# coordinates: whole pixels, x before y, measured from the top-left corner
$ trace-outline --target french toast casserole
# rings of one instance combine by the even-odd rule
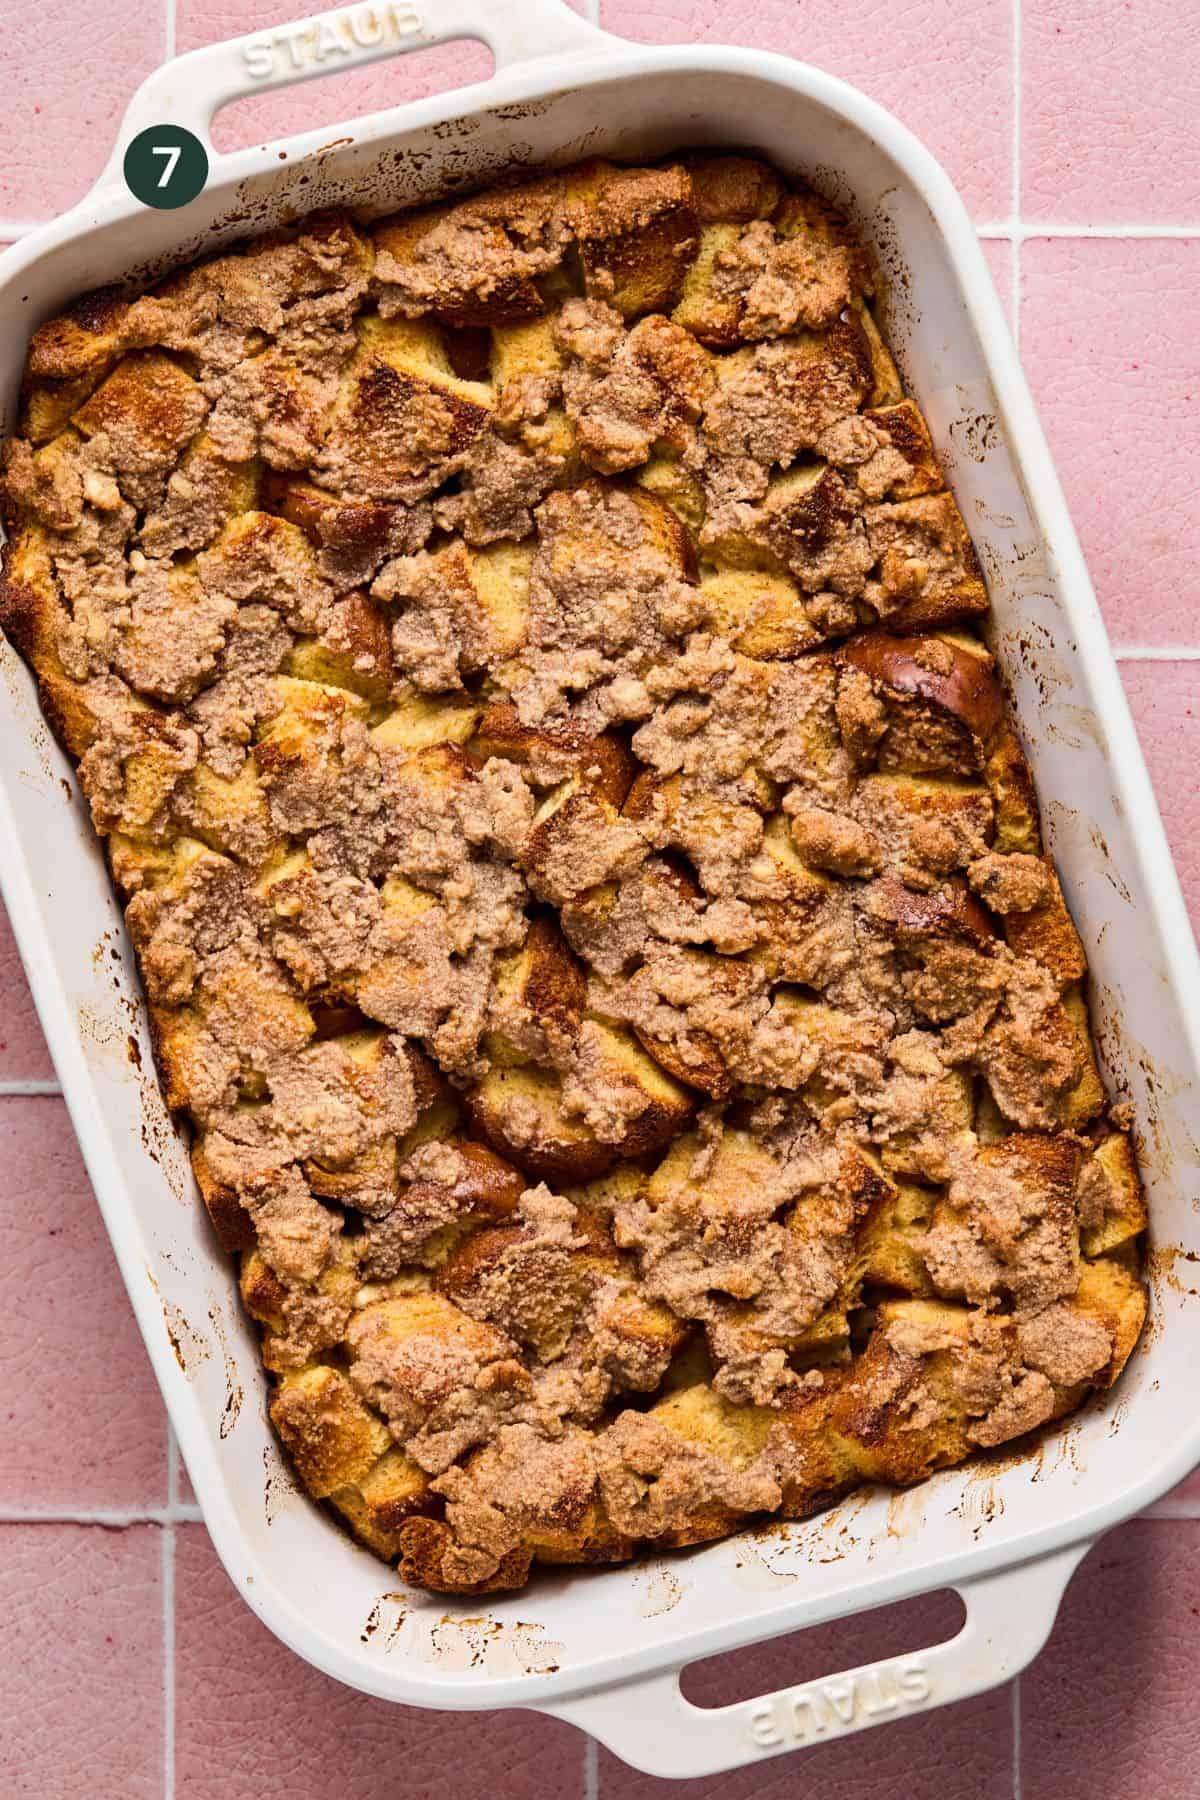
[[[1057,1419],[1117,1379],[1144,1322],[1142,1192],[1123,1111],[1105,1100],[1083,997],[1086,958],[1041,838],[1034,786],[978,623],[989,602],[966,527],[874,318],[871,260],[825,202],[752,156],[695,152],[649,168],[593,162],[367,223],[320,213],[137,289],[100,291],[35,331],[16,434],[3,448],[3,628],[35,671],[47,719],[76,763],[137,947],[165,1100],[188,1130],[197,1183],[260,1331],[272,1421],[301,1483],[414,1585],[463,1594],[522,1585],[534,1564],[603,1563],[709,1540],[768,1517],[804,1518],[867,1482],[908,1484]]]

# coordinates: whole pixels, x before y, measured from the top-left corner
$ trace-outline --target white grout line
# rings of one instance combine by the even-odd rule
[[[1021,1677],[1018,1673],[1011,1682],[1012,1785],[1013,1793],[1013,1800],[1022,1800],[1021,1742],[1022,1738],[1021,1693]]]
[[[164,0],[164,62],[173,59],[177,53],[176,6],[178,0]]]
[[[107,1529],[125,1529],[140,1525],[151,1524],[168,1527],[181,1523],[202,1523],[202,1515],[198,1504],[176,1504],[162,1508],[43,1510],[12,1508],[0,1508],[0,1525],[68,1525],[95,1526]]]
[[[161,1550],[163,1621],[163,1673],[164,1739],[163,1800],[175,1800],[176,1683],[175,1654],[175,1560],[176,1535],[174,1522],[169,1522],[162,1533]]]
[[[1200,647],[1186,646],[1131,646],[1114,646],[1114,655],[1118,661],[1159,661],[1163,662],[1200,660]]]
[[[1011,240],[1011,266],[1010,273],[1013,340],[1019,349],[1020,339],[1021,260],[1021,136],[1022,66],[1022,0],[1013,0],[1012,27],[1012,193],[1011,200],[1014,229]]]
[[[597,1740],[585,1735],[583,1757],[583,1800],[599,1800],[600,1786],[600,1778]]]
[[[55,1080],[27,1079],[0,1080],[0,1097],[19,1097],[53,1095],[57,1097],[61,1092],[60,1084]]]
[[[600,14],[601,0],[584,0],[584,13],[590,23],[600,28],[602,22]]]
[[[986,239],[1011,239],[1015,241],[1026,241],[1030,239],[1101,239],[1105,240],[1140,239],[1186,240],[1200,238],[1200,222],[1193,224],[1155,224],[1134,222],[1109,225],[1025,222],[1015,215],[1006,219],[985,221],[976,225],[977,236]]]

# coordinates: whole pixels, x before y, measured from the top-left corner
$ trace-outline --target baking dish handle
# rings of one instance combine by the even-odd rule
[[[303,19],[193,50],[162,65],[143,82],[127,108],[114,152],[96,186],[101,188],[121,179],[125,150],[141,130],[167,123],[185,127],[199,137],[213,159],[209,128],[217,110],[232,101],[460,38],[480,39],[492,50],[498,71],[519,62],[593,48],[605,42],[607,36],[560,0],[364,0]]]
[[[678,1668],[542,1707],[592,1734],[624,1761],[654,1776],[680,1778],[715,1774],[978,1694],[1020,1673],[1040,1651],[1053,1625],[1064,1589],[1091,1542],[1083,1542],[1021,1566],[971,1580],[951,1583],[965,1604],[966,1620],[956,1637],[921,1652],[876,1661],[839,1674],[719,1708],[695,1706],[681,1693]]]

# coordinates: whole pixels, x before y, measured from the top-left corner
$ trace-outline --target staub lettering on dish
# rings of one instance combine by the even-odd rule
[[[255,37],[245,45],[242,53],[246,71],[254,81],[266,80],[276,73],[298,72],[319,65],[353,59],[357,53],[390,44],[400,45],[422,32],[424,22],[420,9],[402,0],[387,0],[382,4],[359,6],[328,14],[306,25],[286,27]]]
[[[840,1735],[926,1705],[932,1696],[927,1664],[921,1658],[908,1658],[867,1671],[787,1690],[753,1704],[747,1714],[750,1738],[758,1749],[769,1750]]]

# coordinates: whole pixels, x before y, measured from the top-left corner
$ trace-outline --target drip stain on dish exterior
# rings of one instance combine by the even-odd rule
[[[166,1299],[162,1294],[157,1281],[147,1264],[146,1274],[161,1308],[166,1332],[178,1365],[184,1374],[189,1374],[196,1364],[206,1362],[211,1354],[211,1347],[204,1337],[192,1328],[181,1308]]]
[[[264,1445],[262,1455],[264,1474],[264,1514],[268,1527],[274,1523],[276,1515],[275,1509],[297,1495],[299,1490],[290,1470],[280,1454],[275,1440],[272,1436]]]
[[[387,1633],[380,1646],[385,1653],[393,1647],[409,1615],[409,1596],[405,1591],[384,1593],[376,1600],[369,1613],[358,1641],[364,1645],[370,1643],[384,1623],[383,1610],[385,1606],[395,1607],[395,1616],[387,1628]]]
[[[640,1617],[647,1620],[658,1617],[672,1610],[682,1599],[686,1589],[672,1570],[662,1564],[646,1563],[638,1569],[634,1583],[639,1596],[638,1611]]]
[[[1147,1258],[1147,1273],[1153,1287],[1157,1281],[1185,1298],[1200,1298],[1200,1288],[1188,1285],[1177,1272],[1175,1266],[1179,1260],[1193,1266],[1200,1265],[1200,1255],[1177,1245],[1151,1246]]]
[[[444,1613],[429,1635],[428,1659],[457,1670],[479,1669],[496,1676],[511,1674],[546,1675],[557,1673],[565,1648],[561,1642],[541,1637],[542,1626],[538,1623],[518,1620],[508,1624],[487,1615],[457,1618]]]
[[[973,462],[983,464],[1000,442],[999,426],[994,413],[978,412],[966,414],[951,422],[949,432],[951,442]],[[1010,528],[1015,527],[1016,520],[1007,519],[1003,522]],[[998,516],[992,522],[1001,523]]]
[[[226,1398],[219,1429],[219,1434],[222,1441],[226,1439],[237,1423],[244,1397],[244,1392],[238,1376],[237,1364],[231,1353],[220,1311],[220,1303],[210,1294],[209,1318],[223,1354],[226,1388]]]

